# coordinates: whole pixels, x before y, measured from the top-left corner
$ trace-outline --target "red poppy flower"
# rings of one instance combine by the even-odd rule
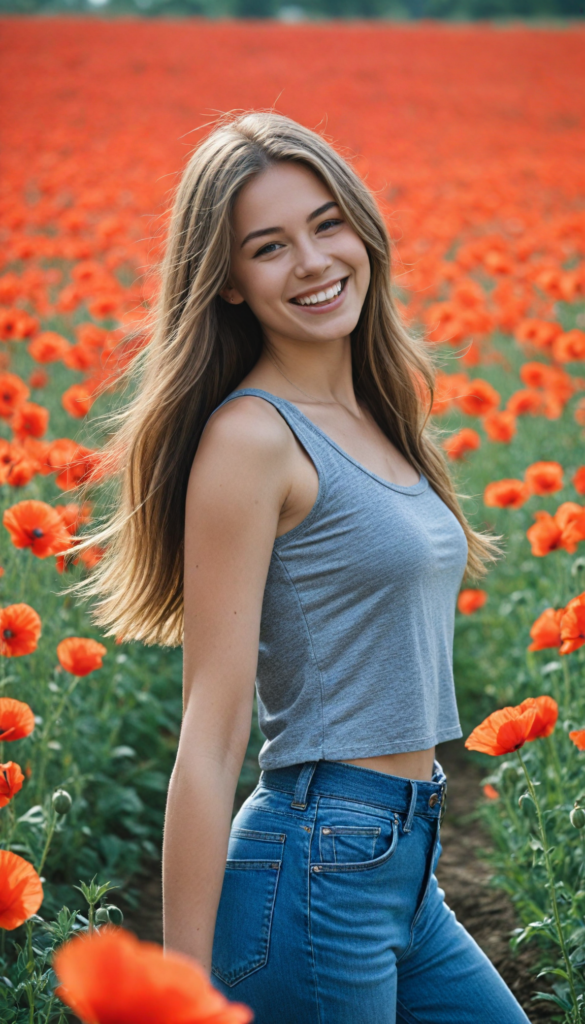
[[[560,629],[562,644],[559,653],[563,655],[574,652],[585,644],[585,592],[568,602],[561,620]]]
[[[551,735],[554,730],[558,717],[558,704],[553,698],[547,695],[543,695],[536,698],[528,698],[517,707],[522,711],[536,706],[536,714],[529,734],[526,740],[531,741]]]
[[[515,435],[517,430],[516,423],[516,418],[513,413],[508,410],[491,410],[482,418],[482,424],[490,440],[495,442],[504,443],[509,443]]]
[[[87,415],[92,406],[95,399],[92,390],[86,384],[78,383],[70,386],[63,394],[61,398],[61,402],[64,409],[72,416],[76,418],[82,418]]]
[[[448,457],[453,460],[458,460],[463,458],[467,451],[475,450],[479,448],[481,444],[481,439],[477,431],[471,428],[463,428],[441,443],[446,452]]]
[[[45,502],[34,500],[25,500],[4,511],[3,523],[10,533],[14,546],[20,549],[30,547],[34,555],[40,558],[45,558],[68,548],[72,540],[59,513]]]
[[[43,890],[41,881],[33,866],[23,858],[8,850],[0,850],[0,928],[12,930],[18,927],[39,910],[43,899]]]
[[[0,375],[0,417],[6,419],[10,419],[13,415],[16,409],[29,397],[30,393],[29,389],[22,379],[18,375],[8,372],[2,372]]]
[[[486,797],[491,800],[499,799],[500,795],[496,789],[491,784],[487,784],[483,786],[483,792]]]
[[[569,737],[579,750],[584,751],[585,749],[585,728],[580,730],[576,730],[569,732]]]
[[[562,546],[562,529],[551,514],[542,510],[534,513],[536,523],[527,530],[527,537],[531,544],[532,554],[538,557],[543,557]]]
[[[495,756],[510,753],[522,747],[529,737],[535,720],[537,709],[534,701],[531,705],[522,710],[518,707],[508,707],[498,710],[487,717],[480,725],[475,728],[465,742],[466,749],[480,751]]]
[[[199,963],[179,953],[167,950],[151,942],[142,942],[126,930],[106,925],[97,931],[74,938],[58,949],[53,959],[53,967],[61,983],[55,993],[87,1024],[246,1024],[254,1019],[253,1011],[244,1004],[227,1000],[212,984]]]
[[[0,702],[0,741],[13,741],[24,738],[31,734],[35,725],[34,715],[29,705],[13,698],[1,697]]]
[[[563,485],[563,467],[557,462],[547,462],[541,461],[533,464],[526,469],[524,476],[526,482],[533,494],[542,495],[550,494],[562,489]]]
[[[40,334],[29,344],[28,349],[29,353],[35,361],[42,363],[47,363],[61,360],[69,347],[69,342],[63,337],[55,332],[49,331]]]
[[[530,496],[530,491],[527,485],[523,481],[512,478],[491,482],[486,487],[484,493],[484,504],[489,507],[498,507],[519,508],[527,501]]]
[[[42,437],[47,429],[49,418],[49,410],[39,404],[31,402],[23,402],[15,411],[11,421],[11,426],[14,432],[17,437],[31,436],[37,438]]]
[[[0,654],[9,657],[25,655],[33,652],[36,648],[41,632],[41,619],[35,610],[27,604],[19,603],[0,609]]]
[[[471,381],[466,392],[462,396],[459,400],[459,405],[463,412],[469,415],[475,415],[482,416],[492,410],[496,409],[500,402],[500,396],[496,389],[486,381],[478,378]]]
[[[20,766],[14,762],[10,761],[4,764],[0,764],[0,808],[6,806],[15,795],[21,790],[25,776],[22,772]]]
[[[562,618],[565,612],[564,608],[559,609],[547,608],[535,621],[530,630],[530,635],[533,642],[529,645],[528,650],[533,651],[541,650],[551,648],[559,648],[561,644],[561,638],[560,627]]]
[[[463,614],[469,615],[476,611],[485,605],[488,597],[487,592],[483,590],[470,588],[460,591],[458,596],[457,605],[458,610]]]
[[[102,666],[102,658],[107,652],[107,648],[95,640],[88,638],[71,637],[63,640],[57,645],[57,653],[60,664],[67,671],[76,676],[85,676]]]

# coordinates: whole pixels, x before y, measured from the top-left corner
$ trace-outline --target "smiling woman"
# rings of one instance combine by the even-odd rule
[[[526,1024],[527,1018],[491,964],[444,903],[435,875],[446,778],[435,756],[435,744],[461,735],[451,666],[456,594],[465,575],[479,576],[500,550],[496,538],[473,531],[460,507],[444,457],[428,425],[435,371],[424,341],[410,337],[398,317],[390,288],[390,240],[372,194],[324,138],[278,114],[254,112],[223,120],[192,156],[178,189],[162,273],[162,293],[152,340],[134,367],[139,386],[106,453],[121,479],[121,498],[111,523],[84,543],[110,543],[94,575],[77,588],[99,596],[95,619],[125,639],[184,644],[184,714],[177,758],[169,789],[163,859],[166,945],[199,958],[220,990],[252,1006],[257,1024],[362,1024],[499,1022]],[[255,692],[263,735],[259,784],[230,824],[234,794],[247,747]]]

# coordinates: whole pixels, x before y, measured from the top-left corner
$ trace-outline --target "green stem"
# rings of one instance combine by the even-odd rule
[[[67,701],[73,693],[80,680],[81,677],[75,676],[67,689],[62,695],[56,709],[50,717],[49,716],[43,730],[42,748],[41,759],[37,778],[36,793],[37,801],[41,803],[44,786],[44,778],[46,761],[47,747],[53,726],[60,717]]]
[[[55,830],[57,818],[57,812],[52,808],[52,815],[50,825],[47,834],[47,836],[41,859],[37,868],[37,873],[40,874],[44,865]]]
[[[575,1013],[575,1020],[579,1020],[579,1008],[572,966],[567,949],[556,896],[554,872],[550,861],[547,840],[545,825],[536,791],[519,749],[517,754],[527,782],[528,790],[536,808],[538,824],[543,851],[545,866],[549,882],[551,902],[558,938],[564,961]]]
[[[571,708],[571,682],[568,658],[565,654],[561,659],[562,661],[564,677],[564,701],[566,712],[569,713]]]

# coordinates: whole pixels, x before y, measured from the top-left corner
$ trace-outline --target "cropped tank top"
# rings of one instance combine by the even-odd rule
[[[388,482],[353,459],[292,403],[260,389],[248,388],[233,391],[217,408],[242,395],[252,395],[270,402],[285,420],[316,467],[319,482],[317,499],[304,521],[274,541],[262,606],[256,688],[259,727],[265,740],[257,758],[263,770],[313,760],[341,760],[426,749],[442,741],[461,737],[452,667],[455,604],[467,560],[467,539],[459,522],[421,472],[419,482],[410,487]]]

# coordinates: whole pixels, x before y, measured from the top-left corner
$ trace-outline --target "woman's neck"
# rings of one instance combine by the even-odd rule
[[[337,341],[306,345],[297,343],[267,342],[257,363],[242,383],[241,387],[256,387],[278,395],[297,404],[341,405],[349,412],[360,414],[354,390],[351,357],[351,339],[347,338]]]

